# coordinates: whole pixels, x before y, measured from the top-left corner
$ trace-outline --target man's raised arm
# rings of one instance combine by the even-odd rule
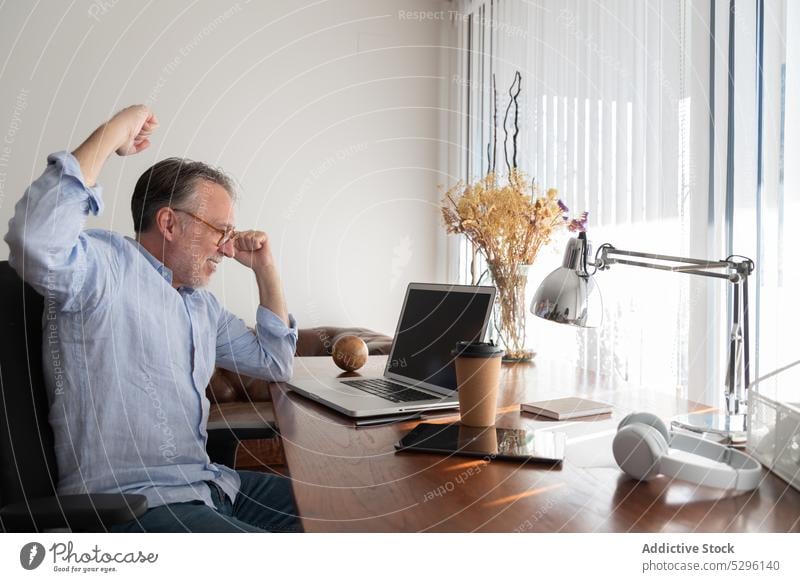
[[[89,138],[72,153],[61,152],[48,156],[48,165],[42,176],[32,183],[16,206],[5,238],[10,250],[9,261],[18,273],[40,293],[53,299],[61,308],[69,309],[75,300],[81,297],[98,259],[93,253],[89,239],[82,231],[89,213],[98,214],[102,211],[101,189],[95,183],[106,159],[115,151],[120,155],[134,154],[149,147],[149,136],[159,123],[147,106],[133,106],[123,110],[92,133]]]

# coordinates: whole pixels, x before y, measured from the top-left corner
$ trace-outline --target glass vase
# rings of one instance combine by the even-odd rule
[[[511,266],[499,266],[491,270],[495,286],[497,290],[493,316],[495,330],[499,341],[506,351],[504,361],[522,362],[534,359],[535,353],[527,344],[526,327],[528,307],[528,281],[531,265],[513,265]]]

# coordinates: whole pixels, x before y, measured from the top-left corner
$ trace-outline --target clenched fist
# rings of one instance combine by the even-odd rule
[[[255,270],[274,266],[274,260],[272,255],[268,237],[266,233],[262,231],[249,230],[247,231],[237,232],[232,242],[234,247],[235,253],[232,257],[242,264]]]
[[[150,136],[159,124],[157,118],[149,108],[143,105],[134,105],[124,109],[98,128],[77,148],[72,152],[80,165],[83,178],[87,186],[93,186],[104,164],[110,155],[114,152],[121,156],[139,153],[150,146]]]
[[[153,112],[147,107],[143,105],[135,105],[126,108],[117,113],[107,124],[107,129],[119,135],[119,145],[115,151],[118,155],[123,156],[139,153],[151,145],[149,138],[159,125],[158,120]]]

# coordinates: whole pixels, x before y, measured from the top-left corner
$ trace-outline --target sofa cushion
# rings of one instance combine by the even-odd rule
[[[367,345],[370,355],[386,355],[390,352],[392,338],[368,329],[355,327],[349,328],[324,326],[299,330],[296,356],[330,356],[332,352],[332,347],[339,338],[348,335],[354,335],[361,338]]]

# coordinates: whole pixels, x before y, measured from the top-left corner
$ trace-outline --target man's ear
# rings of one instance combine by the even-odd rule
[[[170,207],[162,207],[157,212],[155,218],[156,226],[165,240],[172,242],[177,237],[180,226],[177,219],[176,213]]]

